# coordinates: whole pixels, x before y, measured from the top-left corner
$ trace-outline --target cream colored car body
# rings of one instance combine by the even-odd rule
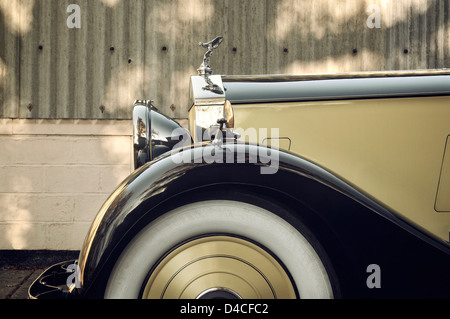
[[[362,191],[405,219],[448,243],[450,226],[450,95],[426,96],[409,96],[408,97],[317,100],[286,102],[233,103],[235,128],[266,128],[269,136],[272,128],[278,129],[280,139],[275,140],[281,149],[286,149],[325,168]],[[268,141],[247,133],[240,139],[257,143]]]

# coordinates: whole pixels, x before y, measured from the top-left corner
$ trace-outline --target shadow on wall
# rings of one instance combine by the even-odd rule
[[[0,169],[0,174],[2,182],[0,188],[0,239],[1,249],[24,249],[28,247],[31,239],[29,235],[32,230],[32,218],[30,208],[32,204],[24,201],[20,193],[32,191],[34,187],[31,180],[30,172],[25,169],[19,169],[3,165]]]
[[[130,121],[52,120],[40,120],[33,123],[16,120],[0,120],[1,125],[14,125],[14,131],[22,131],[24,134],[4,134],[0,136],[0,249],[30,249],[79,250],[89,227],[102,204],[123,179],[129,175],[132,169],[131,156],[131,146]],[[48,132],[47,136],[38,132]]]
[[[382,70],[439,68],[450,67],[450,5],[448,1],[407,0],[397,1],[372,0],[319,1],[293,0],[272,1],[268,0],[196,0],[192,1],[174,0],[133,1],[115,0],[78,0],[80,28],[68,28],[67,21],[72,13],[66,11],[70,2],[43,0],[38,1],[0,0],[0,40],[8,45],[0,47],[0,117],[39,118],[131,119],[131,105],[134,99],[152,99],[164,114],[176,118],[187,118],[189,75],[195,74],[205,51],[196,44],[207,41],[218,35],[224,36],[226,42],[214,54],[211,65],[216,74],[248,74],[313,73]]]

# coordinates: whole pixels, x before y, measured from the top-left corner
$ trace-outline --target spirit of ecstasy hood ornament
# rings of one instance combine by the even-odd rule
[[[205,53],[203,62],[199,68],[200,69],[197,69],[199,75],[210,75],[212,74],[212,70],[209,65],[209,61],[212,54],[215,49],[222,43],[223,39],[223,37],[219,36],[213,40],[209,42],[205,43],[200,42],[199,45],[203,47],[208,49],[209,50]]]
[[[213,52],[223,41],[223,37],[219,36],[213,40],[209,42],[205,43],[200,42],[199,45],[203,47],[208,49],[204,56],[203,62],[199,68],[197,69],[199,76],[203,77],[207,85],[201,88],[204,90],[207,90],[217,94],[224,94],[223,89],[218,85],[213,83],[210,77],[212,74],[212,70],[209,65],[209,61],[211,56]]]

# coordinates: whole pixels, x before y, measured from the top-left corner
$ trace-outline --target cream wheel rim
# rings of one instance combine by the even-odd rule
[[[205,298],[250,299],[288,299],[297,297],[295,288],[290,277],[283,266],[267,251],[259,246],[245,239],[231,236],[210,236],[192,240],[185,243],[173,250],[159,262],[157,266],[151,271],[143,291],[142,298],[151,299],[201,299]]]

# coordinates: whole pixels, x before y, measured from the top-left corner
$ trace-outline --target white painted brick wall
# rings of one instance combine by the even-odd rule
[[[115,188],[132,170],[132,121],[72,120],[24,120],[0,119],[0,249],[28,249],[79,250],[90,225],[98,210],[109,195]]]

